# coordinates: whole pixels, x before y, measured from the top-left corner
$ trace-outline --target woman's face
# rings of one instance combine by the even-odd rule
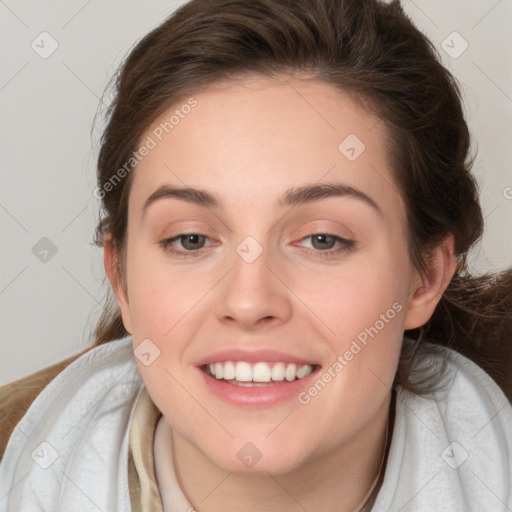
[[[132,334],[137,363],[149,393],[181,441],[226,470],[286,472],[332,452],[356,439],[362,440],[373,424],[386,416],[414,279],[406,246],[404,205],[393,179],[385,148],[386,127],[373,116],[356,105],[347,95],[322,82],[257,78],[234,84],[216,84],[175,105],[153,123],[142,139],[148,150],[134,172],[130,195],[126,254],[127,296],[117,295],[126,328]]]

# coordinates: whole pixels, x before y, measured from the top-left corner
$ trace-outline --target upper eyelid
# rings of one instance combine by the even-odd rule
[[[334,228],[328,227],[324,228],[320,227],[313,227],[306,230],[301,226],[300,230],[305,232],[301,239],[314,234],[328,234],[346,239],[352,239],[355,235],[352,230],[342,223],[338,221],[319,218],[307,221],[307,224],[314,222],[330,222],[339,226],[338,228]],[[187,231],[188,227],[181,227],[181,231],[177,231],[175,236],[191,234],[196,234],[206,236],[211,238],[206,232],[211,230],[203,227],[189,228],[193,231]],[[332,232],[340,229],[344,230],[345,234],[337,234]],[[205,225],[202,221],[199,223]],[[231,229],[228,230],[232,233]],[[166,238],[172,238],[171,236]]]

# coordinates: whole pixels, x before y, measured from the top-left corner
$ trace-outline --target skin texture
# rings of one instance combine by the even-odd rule
[[[383,123],[332,86],[315,80],[286,77],[255,78],[236,83],[216,83],[194,95],[198,105],[137,165],[130,194],[126,254],[126,290],[116,269],[116,252],[106,238],[105,267],[115,292],[126,329],[132,334],[135,348],[146,338],[159,348],[161,354],[148,367],[136,360],[147,389],[173,430],[174,462],[180,484],[193,506],[199,511],[220,510],[351,510],[360,502],[376,475],[381,460],[392,385],[404,330],[426,323],[457,267],[451,235],[437,248],[427,278],[421,278],[411,266],[406,245],[406,211],[393,180],[386,153],[386,130]],[[321,374],[349,349],[353,340],[396,304],[400,310],[306,406],[294,398],[266,407],[236,406],[210,394],[196,366],[199,360],[221,349],[275,349],[321,365]],[[356,197],[340,196],[290,207],[279,207],[278,200],[289,188],[334,181],[359,189],[374,200],[381,212]],[[223,208],[202,207],[174,197],[157,200],[143,213],[144,201],[162,184],[206,189],[222,198]],[[181,258],[166,251],[158,242],[185,233],[198,233],[207,236],[189,245],[179,237],[171,246],[178,250],[200,249],[199,256]],[[313,234],[330,234],[356,242],[351,249],[323,258],[322,251],[342,248],[341,241],[314,245]],[[338,147],[352,133],[365,144],[365,150],[352,162]],[[237,253],[237,248],[250,235],[264,251],[250,264]],[[262,454],[254,467],[246,467],[236,455],[248,441]],[[176,105],[153,123],[143,139],[180,106]]]

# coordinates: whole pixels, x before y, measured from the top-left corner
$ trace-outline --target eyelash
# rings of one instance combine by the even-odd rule
[[[342,254],[350,252],[356,244],[355,241],[346,239],[326,232],[317,232],[300,239],[302,241],[315,236],[322,235],[334,238],[336,242],[340,242],[343,246],[338,249],[330,249],[326,250],[312,249],[305,251],[308,254],[322,258],[332,258]],[[181,233],[176,236],[160,241],[159,244],[165,252],[181,258],[199,257],[208,250],[201,249],[190,251],[184,251],[175,249],[171,244],[183,237],[191,235],[196,235],[209,238],[199,233]]]

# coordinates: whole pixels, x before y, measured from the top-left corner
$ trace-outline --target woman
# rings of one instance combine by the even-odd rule
[[[97,195],[105,208],[97,229],[97,243],[104,248],[105,268],[118,304],[108,303],[97,329],[95,346],[71,359],[3,389],[5,450],[0,468],[0,510],[247,510],[369,511],[504,510],[511,507],[512,410],[506,369],[510,367],[511,271],[476,279],[467,274],[465,256],[482,234],[483,221],[468,155],[469,137],[456,82],[437,60],[431,45],[404,14],[399,4],[355,0],[273,1],[192,0],[137,44],[120,71],[99,157]]]

